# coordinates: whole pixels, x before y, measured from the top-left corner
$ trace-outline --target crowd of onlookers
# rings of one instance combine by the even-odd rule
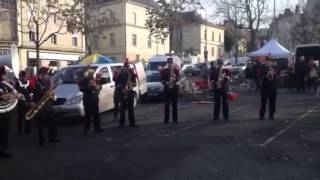
[[[287,87],[289,91],[295,89],[299,92],[309,92],[316,93],[316,97],[320,97],[320,69],[319,65],[315,61],[311,59],[307,59],[302,55],[294,65],[288,67],[284,76],[282,76],[283,81],[282,86]],[[261,75],[264,65],[258,61],[254,61],[250,62],[244,72],[245,83],[247,87],[248,91],[259,91],[260,87]],[[275,60],[273,66],[277,71],[277,75],[280,76],[282,70],[278,66]]]

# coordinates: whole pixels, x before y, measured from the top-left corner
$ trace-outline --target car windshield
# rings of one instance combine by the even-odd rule
[[[85,72],[88,70],[88,67],[67,67],[69,68],[64,68],[62,69],[57,73],[53,76],[54,81],[55,80],[59,78],[60,79],[64,82],[62,83],[77,83],[75,82],[83,80]],[[98,68],[96,67],[90,67],[91,69],[95,70]]]
[[[160,82],[160,74],[158,73],[154,73],[148,76],[147,77],[147,82]]]
[[[165,61],[163,62],[150,62],[149,65],[149,69],[152,70],[158,70],[160,66],[161,67],[162,67],[166,66],[166,62]]]
[[[241,64],[237,64],[231,65],[235,67],[245,66],[245,64],[243,63],[239,63]]]

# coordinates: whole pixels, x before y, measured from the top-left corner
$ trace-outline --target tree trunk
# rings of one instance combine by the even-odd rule
[[[38,72],[41,66],[40,53],[40,38],[39,40],[40,36],[39,30],[39,26],[36,22],[36,32],[35,36],[36,40],[35,39],[36,53],[36,58],[37,66],[37,70]]]
[[[254,51],[256,48],[256,34],[255,30],[251,29],[250,33],[251,39],[250,43],[248,44],[250,45],[249,48],[249,52]]]

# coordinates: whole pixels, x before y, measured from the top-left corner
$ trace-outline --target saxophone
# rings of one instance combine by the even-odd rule
[[[174,71],[174,65],[173,64],[171,65],[170,74],[169,85],[169,89],[175,88],[173,87],[176,85],[177,77]]]
[[[34,119],[39,113],[42,109],[50,100],[55,98],[53,92],[56,87],[62,83],[62,80],[59,79],[47,90],[38,103],[37,103],[35,107],[30,109],[26,114],[25,117],[27,121]]]

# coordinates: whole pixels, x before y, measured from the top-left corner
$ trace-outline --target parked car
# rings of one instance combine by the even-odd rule
[[[153,56],[150,60],[148,64],[147,70],[155,71],[160,69],[161,68],[166,66],[167,62],[167,58],[171,57],[173,59],[173,63],[177,65],[180,69],[181,67],[181,60],[178,56],[174,55],[155,55],[157,56]]]
[[[85,72],[88,68],[88,65],[73,65],[61,69],[58,73],[55,74],[54,79],[61,79],[63,83],[57,87],[54,91],[57,99],[53,104],[53,111],[57,113],[62,117],[84,116],[84,110],[82,102],[83,95],[78,86],[77,82],[81,81]],[[106,84],[103,84],[99,96],[100,99],[99,104],[99,108],[100,112],[104,112],[110,110],[114,108],[113,97],[114,93],[115,83],[113,79],[114,72],[119,69],[124,65],[121,63],[113,63],[109,64],[93,64],[89,67],[95,70],[95,76],[99,73],[102,77],[106,79]],[[134,69],[138,75],[138,80],[137,78],[138,85],[134,88],[135,94],[135,106],[138,100],[141,96],[144,91],[142,87],[146,85],[141,84],[146,77],[143,74],[144,69],[137,68],[133,65],[129,66]]]
[[[147,71],[147,86],[148,92],[147,90],[146,98],[151,99],[158,98],[162,98],[163,96],[164,85],[161,83],[160,76],[160,72],[158,71]]]
[[[200,65],[194,64],[188,64],[182,67],[182,71],[184,75],[199,76],[200,74],[201,69],[200,71]]]

